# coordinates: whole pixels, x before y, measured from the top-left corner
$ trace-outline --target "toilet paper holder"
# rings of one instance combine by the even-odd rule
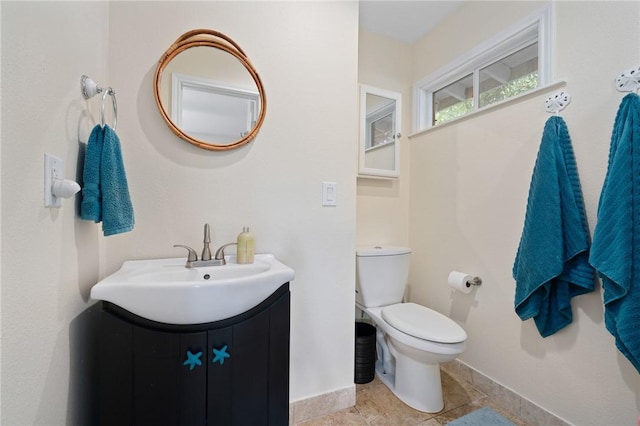
[[[466,287],[477,286],[481,286],[482,284],[482,279],[478,276],[474,276],[474,277],[466,282]]]

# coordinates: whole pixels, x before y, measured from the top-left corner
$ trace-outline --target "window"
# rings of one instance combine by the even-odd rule
[[[432,93],[432,99],[434,115],[432,119],[433,125],[440,124],[464,115],[473,110],[473,75],[470,74]]]
[[[479,70],[479,86],[478,107],[481,108],[517,95],[538,87],[539,83],[538,62],[538,42],[534,43],[514,53]]]
[[[551,6],[547,6],[533,16],[519,23],[509,30],[497,36],[430,76],[426,77],[414,84],[414,94],[417,101],[415,115],[415,132],[442,124],[483,109],[550,83],[550,56],[549,38]]]

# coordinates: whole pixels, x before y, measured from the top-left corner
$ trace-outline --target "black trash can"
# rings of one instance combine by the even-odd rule
[[[375,373],[376,347],[376,329],[373,325],[363,322],[355,322],[355,361],[354,382],[358,384],[362,384],[370,382],[374,379]]]

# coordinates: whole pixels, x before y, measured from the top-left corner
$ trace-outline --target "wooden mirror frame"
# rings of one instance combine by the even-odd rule
[[[196,29],[187,32],[180,36],[165,52],[160,59],[154,77],[154,97],[159,110],[163,118],[169,127],[176,135],[190,143],[204,149],[213,151],[234,149],[246,144],[255,138],[265,118],[266,112],[266,96],[262,82],[258,74],[242,49],[229,37],[215,30],[203,29]],[[253,79],[258,89],[260,102],[260,110],[255,126],[245,135],[235,142],[227,144],[216,144],[197,139],[186,133],[173,122],[163,103],[160,95],[161,91],[162,75],[166,67],[174,57],[188,49],[197,46],[212,47],[226,52],[234,56],[246,69]]]

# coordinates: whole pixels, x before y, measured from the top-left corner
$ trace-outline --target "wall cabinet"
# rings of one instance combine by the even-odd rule
[[[360,85],[360,136],[359,159],[359,177],[396,178],[400,177],[400,150],[399,146],[401,135],[401,115],[402,97],[400,93],[365,85]]]
[[[259,305],[244,313],[231,318],[206,324],[188,325],[169,325],[144,319],[108,302],[101,302],[98,365],[96,424],[107,425],[288,425],[289,379],[290,295],[288,282]]]

